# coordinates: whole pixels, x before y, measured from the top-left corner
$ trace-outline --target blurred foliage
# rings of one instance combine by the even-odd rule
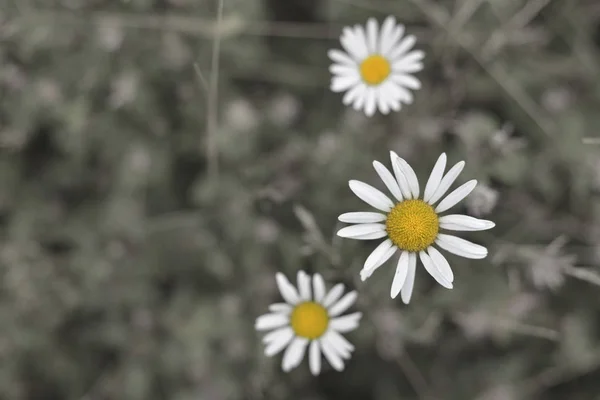
[[[597,1],[535,0],[225,0],[222,25],[215,24],[218,6],[213,0],[24,0],[0,1],[0,360],[0,399],[15,400],[226,400],[230,399],[365,400],[424,399],[453,400],[600,400],[600,203],[600,148],[581,139],[596,136],[600,121],[600,9]],[[365,208],[346,186],[349,179],[360,179],[381,187],[370,163],[376,158],[388,165],[389,149],[400,153],[425,180],[439,153],[445,150],[451,163],[464,159],[467,163],[459,183],[476,177],[481,185],[457,211],[496,221],[495,230],[465,236],[491,249],[486,260],[450,259],[457,277],[452,291],[439,287],[420,269],[410,307],[388,297],[394,268],[389,263],[363,284],[357,275],[373,244],[335,238],[339,213]],[[286,376],[280,370],[280,357],[266,360],[253,320],[278,298],[273,278],[277,270],[293,277],[298,268],[321,273],[332,283],[341,281],[360,290],[358,308],[366,314],[360,329],[348,335],[358,349],[343,374],[326,369],[317,379],[310,376],[306,363]],[[398,114],[370,119],[342,107],[340,96],[329,93],[327,49],[335,46],[342,26],[390,14],[405,24],[427,56],[416,101]],[[210,136],[206,128],[213,45],[216,36],[221,37],[216,130]],[[216,158],[218,169],[210,174],[207,164]]]

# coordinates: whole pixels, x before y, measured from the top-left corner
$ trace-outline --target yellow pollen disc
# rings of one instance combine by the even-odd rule
[[[439,223],[438,216],[432,206],[421,200],[415,199],[399,202],[389,213],[386,222],[386,232],[393,243],[400,249],[412,252],[418,252],[427,249],[435,240],[438,234],[439,228]]]
[[[329,318],[327,311],[322,305],[314,302],[305,302],[297,305],[293,310],[291,316],[291,326],[296,335],[302,337],[310,339],[314,339],[318,338],[324,334],[328,326]]]
[[[391,71],[391,66],[387,59],[382,56],[378,55],[372,55],[367,58],[361,63],[360,68],[360,73],[362,78],[364,82],[370,85],[379,85],[390,75]]]

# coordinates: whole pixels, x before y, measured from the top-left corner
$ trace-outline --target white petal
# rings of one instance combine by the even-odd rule
[[[397,86],[399,86],[390,79],[388,79],[379,86],[380,96],[386,103],[389,108],[393,110],[393,104],[399,100]]]
[[[409,253],[409,257],[408,266],[407,276],[404,284],[401,290],[401,298],[404,304],[409,304],[412,294],[414,286],[416,265],[416,253]]]
[[[319,342],[318,340],[314,340],[310,343],[309,352],[309,367],[312,375],[315,376],[319,375],[321,368],[321,354]]]
[[[299,270],[297,274],[297,281],[299,292],[299,296],[301,300],[306,301],[311,301],[311,295],[310,278],[303,270]]]
[[[361,51],[363,48],[365,52],[363,57],[363,59],[367,57],[369,55],[368,46],[368,42],[366,30],[363,26],[357,24],[354,26],[354,30],[357,42],[357,49],[359,44],[361,45],[360,47]]]
[[[405,282],[408,273],[409,253],[405,251],[403,251],[400,256],[397,265],[396,271],[393,280],[390,294],[392,299],[395,299],[400,292]]]
[[[375,114],[376,108],[376,92],[374,88],[372,87],[368,87],[367,89],[365,103],[365,115],[369,117],[373,116]]]
[[[366,28],[367,32],[367,43],[368,49],[370,53],[378,53],[377,45],[378,39],[378,24],[375,18],[369,18],[367,22]]]
[[[274,313],[277,313],[288,314],[292,311],[292,306],[286,303],[274,303],[269,306],[269,310]]]
[[[402,193],[400,189],[396,180],[390,171],[381,163],[377,161],[373,161],[373,165],[376,171],[388,189],[392,194],[398,201],[403,201]]]
[[[444,278],[447,281],[451,283],[454,281],[454,275],[452,270],[447,260],[437,249],[432,246],[428,247],[428,253],[435,266]]]
[[[277,329],[269,333],[263,337],[262,342],[268,346],[275,341],[280,341],[289,337],[288,342],[294,334],[293,329],[289,326]]]
[[[406,64],[407,63],[396,64],[397,66],[394,70],[395,73],[399,73],[406,74],[415,73],[421,71],[423,68],[423,64],[420,62],[414,62],[416,63]]]
[[[330,87],[331,91],[337,93],[346,91],[356,85],[360,84],[360,79],[358,75],[336,76],[332,77],[331,83]]]
[[[406,104],[412,104],[414,98],[411,92],[402,86],[399,85],[394,82],[392,87],[395,92],[394,95],[397,98],[402,102]]]
[[[388,45],[388,41],[391,40],[395,30],[396,25],[394,16],[388,16],[384,21],[381,26],[380,32],[377,45],[377,49],[379,54],[384,55],[384,50],[388,51],[387,50]]]
[[[336,75],[345,76],[352,76],[356,75],[357,78],[359,78],[359,73],[357,67],[353,65],[351,66],[343,64],[334,64],[330,65],[329,70],[332,74]]]
[[[255,329],[259,331],[265,330],[269,330],[281,327],[289,323],[289,319],[287,315],[282,314],[278,313],[269,313],[271,314],[266,314],[259,316],[256,320],[255,325]]]
[[[443,199],[435,209],[436,213],[441,213],[446,211],[461,201],[470,194],[477,184],[477,180],[470,180],[453,191],[447,197]]]
[[[401,102],[397,100],[393,100],[395,101],[390,101],[390,106],[393,111],[400,111],[402,107]]]
[[[400,63],[401,62],[406,65],[410,65],[421,61],[425,57],[425,53],[423,51],[419,50],[414,50],[400,59]]]
[[[328,336],[326,335],[320,339],[321,350],[323,354],[329,363],[335,370],[340,371],[344,370],[344,364],[342,358],[338,355],[333,346],[327,338]]]
[[[414,171],[406,161],[402,157],[397,157],[396,162],[402,173],[405,177],[407,181],[413,198],[418,198],[420,190],[418,180],[416,175]]]
[[[355,99],[352,105],[353,109],[357,111],[359,111],[363,109],[367,96],[367,94],[369,90],[369,88],[365,83],[361,82],[359,86],[357,86],[363,88],[361,93]]]
[[[296,337],[285,351],[282,362],[282,368],[284,372],[288,372],[299,365],[303,358],[308,342],[308,340],[304,338]]]
[[[351,291],[341,298],[338,302],[334,303],[331,307],[328,307],[328,311],[329,317],[336,317],[344,312],[355,303],[357,296],[357,291]]]
[[[385,212],[389,212],[393,208],[394,204],[387,196],[377,189],[367,184],[360,181],[354,180],[350,180],[349,185],[350,189],[362,200],[373,207],[380,210]]]
[[[325,297],[322,302],[321,305],[326,308],[327,308],[332,304],[336,302],[342,295],[344,291],[344,285],[340,283],[338,283],[333,287]]]
[[[390,239],[387,239],[380,244],[373,251],[366,260],[360,273],[362,282],[366,279],[371,276],[374,271],[384,263],[396,252],[398,248],[394,245]]]
[[[355,239],[361,239],[368,235],[375,234],[379,234],[383,233],[380,237],[388,236],[385,230],[385,224],[358,224],[356,225],[348,226],[341,229],[336,234],[341,237]]]
[[[456,214],[443,216],[439,220],[440,228],[449,230],[460,231],[479,231],[491,229],[495,226],[494,222],[487,220],[480,219],[464,215]]]
[[[386,94],[385,83],[388,83],[386,82],[380,85],[377,89],[378,93],[376,97],[376,106],[378,110],[379,110],[381,114],[385,115],[389,114],[390,110],[387,99]]]
[[[462,171],[465,165],[465,161],[460,161],[452,167],[442,179],[436,191],[433,196],[429,200],[429,204],[432,205],[436,203],[447,191],[458,176]]]
[[[435,266],[432,261],[428,254],[423,251],[420,251],[419,256],[421,261],[427,271],[439,284],[448,289],[452,289],[452,284],[446,280]]]
[[[390,80],[403,87],[414,90],[418,90],[421,88],[421,84],[420,80],[410,75],[403,73],[395,73],[391,75]]]
[[[325,283],[323,278],[320,273],[315,273],[313,276],[313,285],[314,301],[317,302],[321,302],[323,299],[325,295],[326,291]]]
[[[384,214],[373,212],[348,212],[350,213],[345,213],[339,216],[338,220],[345,223],[353,223],[357,224],[372,223],[376,223],[381,222],[386,220],[387,216]]]
[[[358,235],[351,238],[357,240],[374,240],[383,238],[387,236],[387,232],[385,230],[383,231],[374,232],[362,235]]]
[[[341,355],[345,359],[351,359],[351,353],[355,348],[350,342],[337,332],[331,329],[327,334],[326,339],[334,348],[337,353]]]
[[[333,330],[342,333],[348,332],[356,329],[362,316],[362,312],[357,312],[332,319],[330,320],[329,327]]]
[[[341,51],[336,49],[333,49],[328,51],[328,55],[330,59],[334,62],[341,64],[341,65],[352,66],[356,67],[356,62],[347,54]]]
[[[487,249],[485,247],[455,236],[444,234],[439,234],[435,242],[437,244],[442,248],[456,255],[471,259],[482,259],[486,257],[488,253]]]
[[[344,105],[349,105],[354,103],[360,98],[364,98],[367,88],[365,84],[360,82],[355,86],[346,92],[342,100]]]
[[[287,279],[282,273],[278,272],[276,275],[276,279],[277,285],[281,294],[285,301],[289,304],[296,305],[299,301],[299,297],[298,293],[295,288]]]
[[[447,159],[446,154],[442,153],[439,157],[434,166],[430,175],[425,188],[423,200],[426,202],[428,202],[438,188],[443,176],[446,165]]]
[[[265,348],[264,354],[268,357],[270,357],[277,354],[291,342],[294,337],[293,330],[290,328],[288,329],[281,330],[280,334],[277,335],[277,337],[272,338],[268,345]]]
[[[406,178],[402,172],[399,164],[395,161],[400,157],[394,152],[390,150],[390,158],[394,174],[398,183],[404,198],[408,199],[412,199],[412,193],[410,187]]]
[[[345,50],[354,60],[356,62],[365,58],[368,56],[368,52],[366,44],[366,39],[362,27],[357,27],[353,28],[348,27],[344,28],[342,34],[340,38],[340,42]]]
[[[389,56],[390,52],[394,47],[397,43],[400,38],[404,33],[404,25],[396,25],[395,21],[392,16],[387,18],[384,24],[391,18],[394,25],[389,29],[388,33],[384,35],[383,28],[382,31],[382,35],[380,39],[380,50],[381,54],[385,57]]]
[[[396,47],[390,52],[389,57],[394,60],[399,58],[406,54],[414,45],[416,42],[416,37],[413,35],[408,35],[401,40],[397,47]]]

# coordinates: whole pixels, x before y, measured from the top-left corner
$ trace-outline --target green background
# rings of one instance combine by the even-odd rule
[[[0,0],[0,400],[288,400],[600,400],[600,213],[600,145],[582,143],[583,138],[597,136],[600,123],[600,8],[597,1],[537,0],[225,0],[220,26],[216,0],[26,0]],[[451,210],[496,221],[494,230],[460,235],[490,248],[485,261],[449,257],[456,276],[454,290],[444,290],[419,266],[411,305],[388,297],[395,265],[390,261],[362,284],[358,271],[376,243],[336,238],[339,213],[369,209],[346,186],[352,178],[383,188],[371,164],[376,158],[388,166],[392,149],[414,166],[423,185],[440,152],[447,152],[450,165],[464,159],[467,165],[456,184],[477,178],[480,184],[467,200]],[[292,279],[299,268],[322,273],[330,285],[342,281],[361,294],[355,308],[365,313],[359,329],[347,335],[357,350],[342,374],[327,367],[317,379],[310,375],[306,361],[288,375],[280,371],[281,355],[267,360],[253,321],[279,299],[273,275],[280,270]],[[424,83],[413,104],[393,115],[370,118],[342,107],[340,95],[330,93],[327,50],[335,46],[344,24],[364,24],[371,15],[381,20],[392,14],[418,38],[416,48],[426,51],[425,69],[416,75]],[[213,47],[219,45],[218,88],[214,93]]]

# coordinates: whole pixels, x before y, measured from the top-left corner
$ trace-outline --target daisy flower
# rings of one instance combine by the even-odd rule
[[[403,37],[405,29],[403,25],[397,24],[394,17],[388,16],[380,27],[374,18],[370,18],[365,27],[358,25],[344,28],[339,40],[345,51],[334,49],[328,52],[329,58],[334,62],[329,69],[332,74],[331,87],[332,92],[346,92],[342,100],[345,105],[352,105],[355,110],[363,110],[367,116],[373,116],[377,108],[383,114],[387,114],[391,111],[400,111],[402,103],[411,104],[414,97],[409,89],[416,90],[420,89],[421,83],[418,79],[411,75],[423,69],[422,60],[426,54],[420,50],[410,51],[416,42],[415,36],[409,35]]]
[[[314,274],[312,278],[303,271],[299,271],[297,275],[298,290],[290,283],[282,273],[277,273],[276,278],[277,285],[285,303],[274,303],[269,308],[270,313],[257,317],[255,329],[259,331],[271,330],[263,339],[265,346],[265,356],[272,357],[286,348],[282,361],[282,368],[285,373],[300,365],[308,346],[309,369],[314,376],[321,372],[321,352],[337,372],[344,370],[344,360],[350,359],[354,346],[341,335],[357,328],[362,314],[358,312],[341,316],[355,301],[357,296],[356,290],[343,295],[345,286],[340,283],[327,292],[323,278],[320,274]]]
[[[416,265],[418,257],[429,274],[443,287],[452,289],[454,277],[453,272],[446,258],[433,246],[434,244],[449,252],[469,259],[484,259],[488,253],[486,248],[455,236],[440,232],[440,230],[463,231],[478,231],[490,229],[496,226],[493,222],[458,214],[439,216],[470,194],[477,184],[476,180],[469,181],[457,188],[435,205],[446,193],[464,167],[464,161],[458,162],[444,175],[447,159],[446,154],[442,153],[435,164],[424,190],[422,199],[420,196],[420,189],[416,174],[407,162],[391,151],[391,159],[394,175],[379,161],[373,161],[374,168],[396,200],[392,201],[388,196],[368,184],[354,180],[349,181],[350,189],[362,200],[371,206],[383,212],[353,212],[340,215],[338,219],[342,222],[356,224],[342,229],[336,233],[342,237],[361,240],[385,239],[370,255],[366,260],[360,274],[363,281],[399,250],[400,256],[391,287],[391,297],[395,298],[400,292],[403,303],[408,304],[412,295]]]

